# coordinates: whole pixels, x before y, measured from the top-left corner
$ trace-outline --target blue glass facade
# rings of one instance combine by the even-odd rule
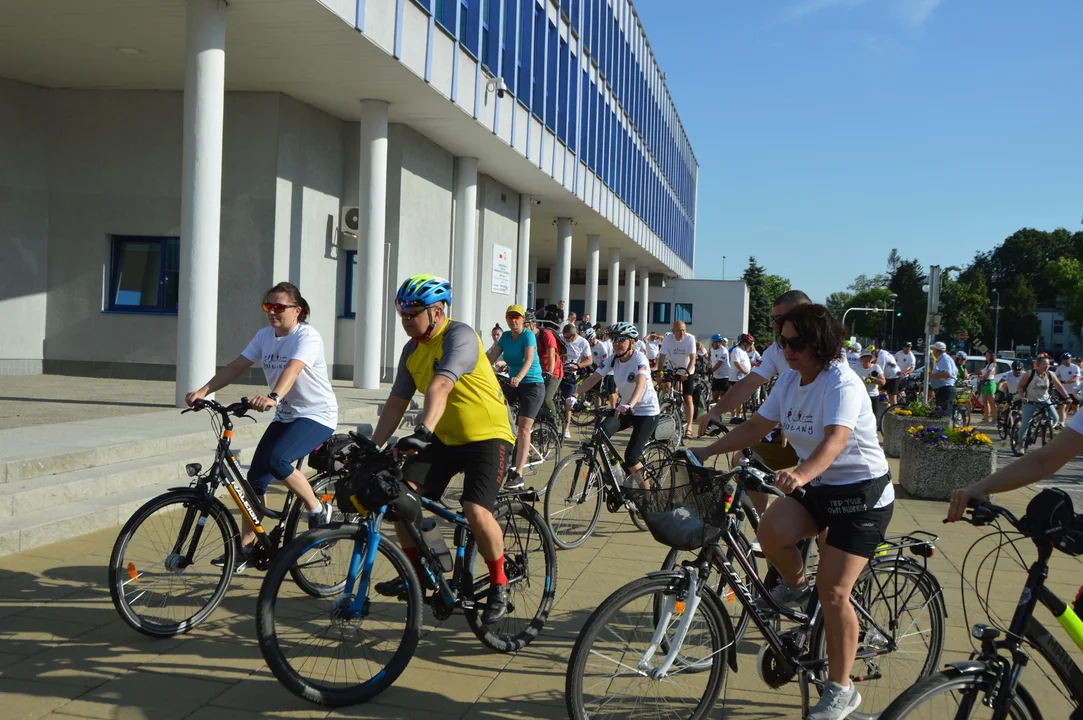
[[[510,93],[581,160],[688,265],[693,263],[697,164],[637,17],[626,0],[559,0],[560,19],[571,28],[564,39],[559,26],[550,21],[549,10],[557,0],[413,0],[494,75],[503,77]]]

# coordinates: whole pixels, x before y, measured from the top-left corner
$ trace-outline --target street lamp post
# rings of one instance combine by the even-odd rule
[[[726,257],[724,254],[722,257],[722,279],[725,280],[725,263]]]
[[[1001,307],[999,297],[999,291],[994,288],[993,291],[996,295],[996,299],[995,314],[995,328],[994,351],[994,355],[997,356],[998,348],[999,320],[999,313],[1002,308]]]
[[[891,314],[891,327],[889,339],[889,343],[892,348],[894,348],[894,325],[896,313],[896,302],[898,295],[895,293],[891,293],[888,297],[891,301],[892,305]]]

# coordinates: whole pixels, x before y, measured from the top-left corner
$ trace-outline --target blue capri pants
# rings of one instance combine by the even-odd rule
[[[277,421],[271,422],[261,439],[254,453],[247,478],[255,492],[261,496],[265,493],[272,479],[283,480],[293,473],[295,462],[313,451],[333,434],[333,429],[307,418],[300,418],[288,423]]]

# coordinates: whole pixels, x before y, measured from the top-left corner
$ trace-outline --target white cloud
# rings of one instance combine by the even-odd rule
[[[788,20],[797,20],[823,11],[841,7],[850,7],[862,4],[867,0],[800,0],[800,1],[788,7],[784,12],[784,17]]]
[[[906,25],[912,28],[919,28],[927,22],[941,4],[943,0],[890,0],[889,10]],[[871,0],[799,0],[782,11],[783,20],[794,21],[826,11],[851,8],[866,4]]]

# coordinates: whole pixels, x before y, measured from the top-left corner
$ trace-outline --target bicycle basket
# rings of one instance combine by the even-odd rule
[[[626,491],[643,517],[644,521],[655,540],[670,547],[685,550],[695,550],[717,539],[724,532],[728,493],[722,475],[710,469],[691,464],[679,453],[664,463],[651,475],[652,490],[632,489]]]
[[[307,463],[311,469],[321,472],[340,472],[345,469],[350,451],[354,445],[352,438],[346,434],[335,434],[308,455]]]
[[[1075,515],[1071,497],[1064,490],[1057,488],[1045,488],[1028,503],[1025,515],[1020,522],[1020,528],[1025,529],[1028,535],[1048,538],[1057,549],[1072,556],[1083,554],[1083,521]]]
[[[401,471],[397,465],[371,461],[360,463],[335,481],[336,496],[339,509],[346,513],[355,513],[364,511],[376,511],[387,505],[387,518],[391,520],[401,519],[412,523],[420,514],[420,498],[403,483]]]

